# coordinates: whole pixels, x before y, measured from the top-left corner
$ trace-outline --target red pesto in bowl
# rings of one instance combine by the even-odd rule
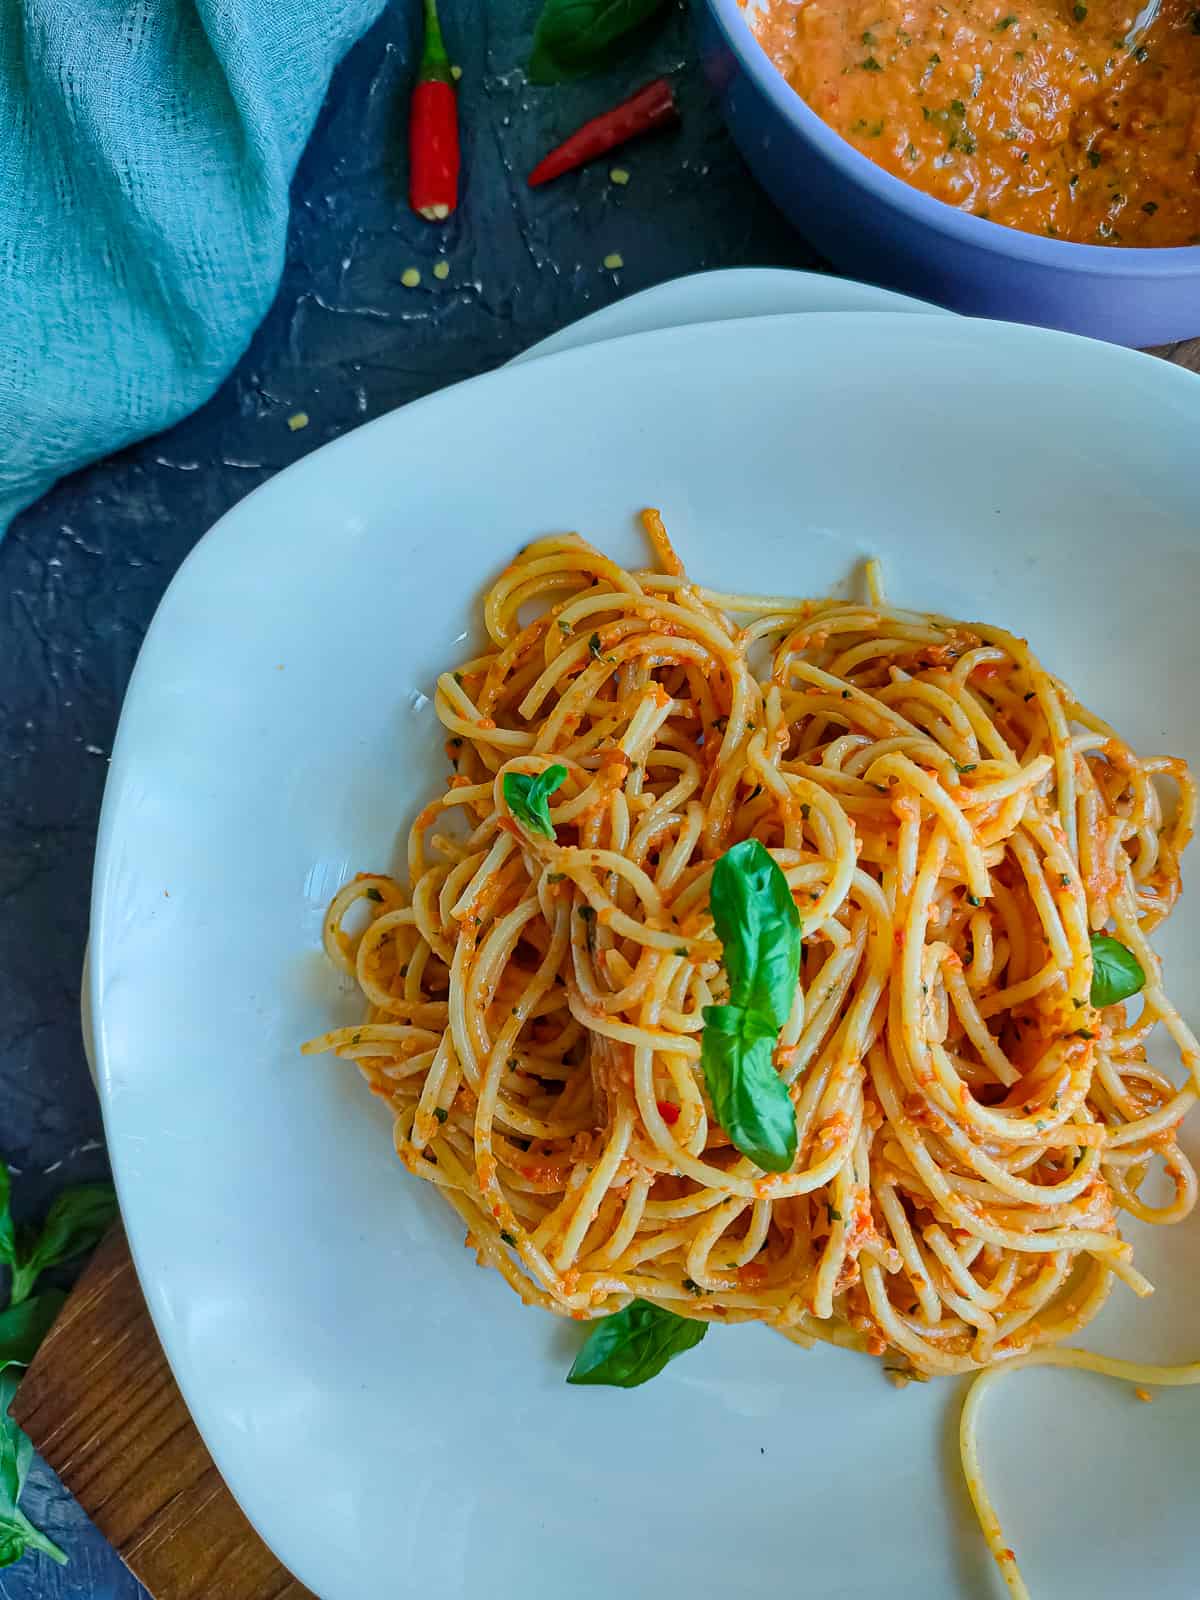
[[[942,201],[1014,228],[1077,242],[1133,246],[1179,246],[1200,243],[1200,0],[1151,0],[1139,11],[1122,0],[809,0],[769,0],[753,22],[758,39],[782,75],[828,125],[884,169]]]

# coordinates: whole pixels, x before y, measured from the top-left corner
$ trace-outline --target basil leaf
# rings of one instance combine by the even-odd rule
[[[642,31],[664,7],[667,0],[545,0],[535,32],[528,72],[531,81],[545,85],[581,76],[612,63],[639,41]]]
[[[9,1208],[11,1180],[7,1163],[0,1159],[0,1261],[13,1265],[16,1259],[16,1245],[13,1224]]]
[[[1091,1004],[1096,1007],[1105,1007],[1129,998],[1143,988],[1146,980],[1144,971],[1134,954],[1117,940],[1108,935],[1094,933],[1091,937],[1093,972],[1090,996]]]
[[[17,1504],[33,1457],[32,1443],[9,1414],[9,1408],[16,1393],[19,1377],[12,1369],[0,1374],[0,1567],[13,1564],[30,1548],[41,1551],[60,1564],[68,1563],[65,1553],[29,1521]]]
[[[24,1539],[24,1550],[38,1550],[60,1565],[68,1565],[68,1557],[62,1549],[32,1524],[19,1508],[13,1518],[0,1519],[0,1549],[4,1548],[5,1543],[15,1537]]]
[[[17,1561],[25,1554],[28,1547],[22,1529],[17,1525],[0,1516],[0,1569],[13,1565]]]
[[[786,1171],[793,1163],[798,1145],[792,1098],[773,1066],[773,1043],[791,1011],[799,978],[801,927],[799,916],[782,870],[759,841],[750,839],[735,846],[718,860],[712,875],[710,904],[730,987],[730,1004],[705,1007],[701,1065],[715,1114],[738,1150],[766,1171]]]
[[[502,786],[505,801],[514,817],[529,831],[554,840],[555,832],[549,813],[548,798],[567,778],[567,768],[557,763],[536,775],[513,772],[505,773]]]
[[[699,1344],[707,1332],[707,1323],[684,1317],[646,1301],[634,1300],[623,1310],[597,1322],[573,1364],[566,1381],[573,1384],[605,1385],[627,1388],[636,1387],[660,1373],[670,1360]]]
[[[30,1456],[26,1448],[29,1442],[17,1423],[8,1415],[19,1381],[19,1375],[11,1369],[0,1375],[0,1515],[8,1516],[15,1510],[28,1467]]]
[[[784,874],[758,839],[749,839],[731,848],[716,864],[712,876],[710,900],[715,929],[723,947],[723,962],[729,978],[731,1004],[759,1013],[778,1032],[790,1015],[798,979],[801,937],[799,916]]]
[[[738,1150],[766,1171],[780,1172],[789,1170],[798,1151],[795,1109],[789,1091],[774,1067],[773,1054],[777,1030],[756,1014],[735,1006],[705,1007],[701,1065],[716,1117]]]
[[[0,1373],[11,1365],[28,1366],[67,1297],[60,1290],[50,1289],[35,1297],[18,1304],[10,1305],[0,1316]]]
[[[53,1203],[40,1233],[28,1250],[22,1249],[13,1271],[12,1300],[15,1305],[27,1298],[42,1270],[93,1249],[118,1214],[115,1193],[111,1184],[98,1183],[80,1186],[61,1192]]]

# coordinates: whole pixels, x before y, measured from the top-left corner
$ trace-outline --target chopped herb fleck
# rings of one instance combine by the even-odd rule
[[[1100,152],[1093,150],[1087,151],[1087,157],[1089,164],[1093,169],[1098,168],[1101,162],[1101,156]]]
[[[463,683],[463,676],[461,672],[455,671],[453,675],[455,682],[461,687]]]
[[[1070,887],[1071,881],[1069,874],[1064,873],[1060,875],[1060,885],[1063,887]]]
[[[1088,7],[1080,0],[1073,6],[1073,13],[1074,19],[1078,22],[1083,22],[1086,18],[1088,14]]]
[[[1029,691],[1023,695],[1023,701],[1028,702],[1036,697],[1036,691]]]
[[[977,763],[963,764],[955,763],[957,769],[960,774],[965,774],[976,771]]]
[[[558,883],[564,881],[567,875],[559,871],[553,871],[547,874],[547,881],[551,883]]]
[[[501,1230],[499,1235],[503,1243],[509,1246],[516,1246],[516,1240],[514,1236],[507,1230]]]
[[[1093,1040],[1097,1037],[1095,1033],[1086,1029],[1074,1030],[1074,1036],[1078,1037],[1085,1040]]]
[[[682,1282],[682,1286],[688,1293],[699,1296],[705,1293],[704,1289],[690,1277],[685,1277]]]
[[[831,1203],[827,1202],[826,1207],[830,1224],[843,1221],[842,1215]]]
[[[353,1035],[351,1041],[352,1046],[360,1043],[361,1039],[361,1031],[356,1031]]]
[[[596,910],[589,904],[585,904],[579,908],[579,916],[587,922],[591,922],[595,920],[596,916]]]
[[[861,36],[861,41],[863,45],[869,48],[873,48],[877,42],[876,38],[869,30],[863,32]]]
[[[570,623],[562,618],[558,618],[557,625],[560,631],[565,635],[569,635],[572,631],[572,627]]]
[[[1147,47],[1143,45],[1138,45],[1133,49],[1132,54],[1134,60],[1140,63],[1145,61],[1148,57],[1149,51]]]
[[[1019,20],[1016,14],[1010,13],[998,21],[994,31],[1002,31],[1006,30],[1012,26]]]
[[[674,954],[685,957],[689,954],[688,946],[679,946],[675,947]]]
[[[851,698],[851,691],[848,689],[844,689],[841,694],[842,699],[847,699]]]
[[[369,886],[365,892],[367,899],[380,904],[384,898],[381,892],[376,886]]]
[[[590,653],[595,658],[599,658],[601,651],[601,643],[598,633],[594,633],[589,637],[588,644]]]
[[[979,897],[969,893],[966,898],[968,903],[973,907],[979,908],[982,903]]]
[[[860,64],[862,70],[870,72],[881,72],[882,68],[879,63],[873,55],[864,59]]]
[[[1141,209],[1146,214],[1152,216],[1156,213],[1158,206],[1156,202],[1148,201],[1142,205]]]
[[[448,1118],[448,1109],[439,1106],[434,1108],[433,1115],[439,1123],[445,1123]]]
[[[508,1057],[507,1066],[508,1070],[518,1070],[521,1064],[519,1058],[514,1056],[509,1058]]]

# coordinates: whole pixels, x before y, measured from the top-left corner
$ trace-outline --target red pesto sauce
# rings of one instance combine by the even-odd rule
[[[775,66],[824,121],[864,154],[899,178],[949,204],[1018,229],[1077,242],[1133,246],[1174,246],[1200,243],[1200,0],[1151,0],[1139,11],[1131,0],[844,0],[769,0],[754,29]]]

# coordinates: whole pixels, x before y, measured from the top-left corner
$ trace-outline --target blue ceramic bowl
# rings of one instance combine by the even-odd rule
[[[1049,326],[1132,346],[1160,344],[1200,334],[1200,246],[1152,249],[1094,246],[1046,238],[999,225],[950,206],[904,183],[868,159],[826,125],[788,84],[755,40],[737,0],[693,0],[706,72],[719,97],[730,132],[754,174],[800,231],[842,271],[968,313]]]

